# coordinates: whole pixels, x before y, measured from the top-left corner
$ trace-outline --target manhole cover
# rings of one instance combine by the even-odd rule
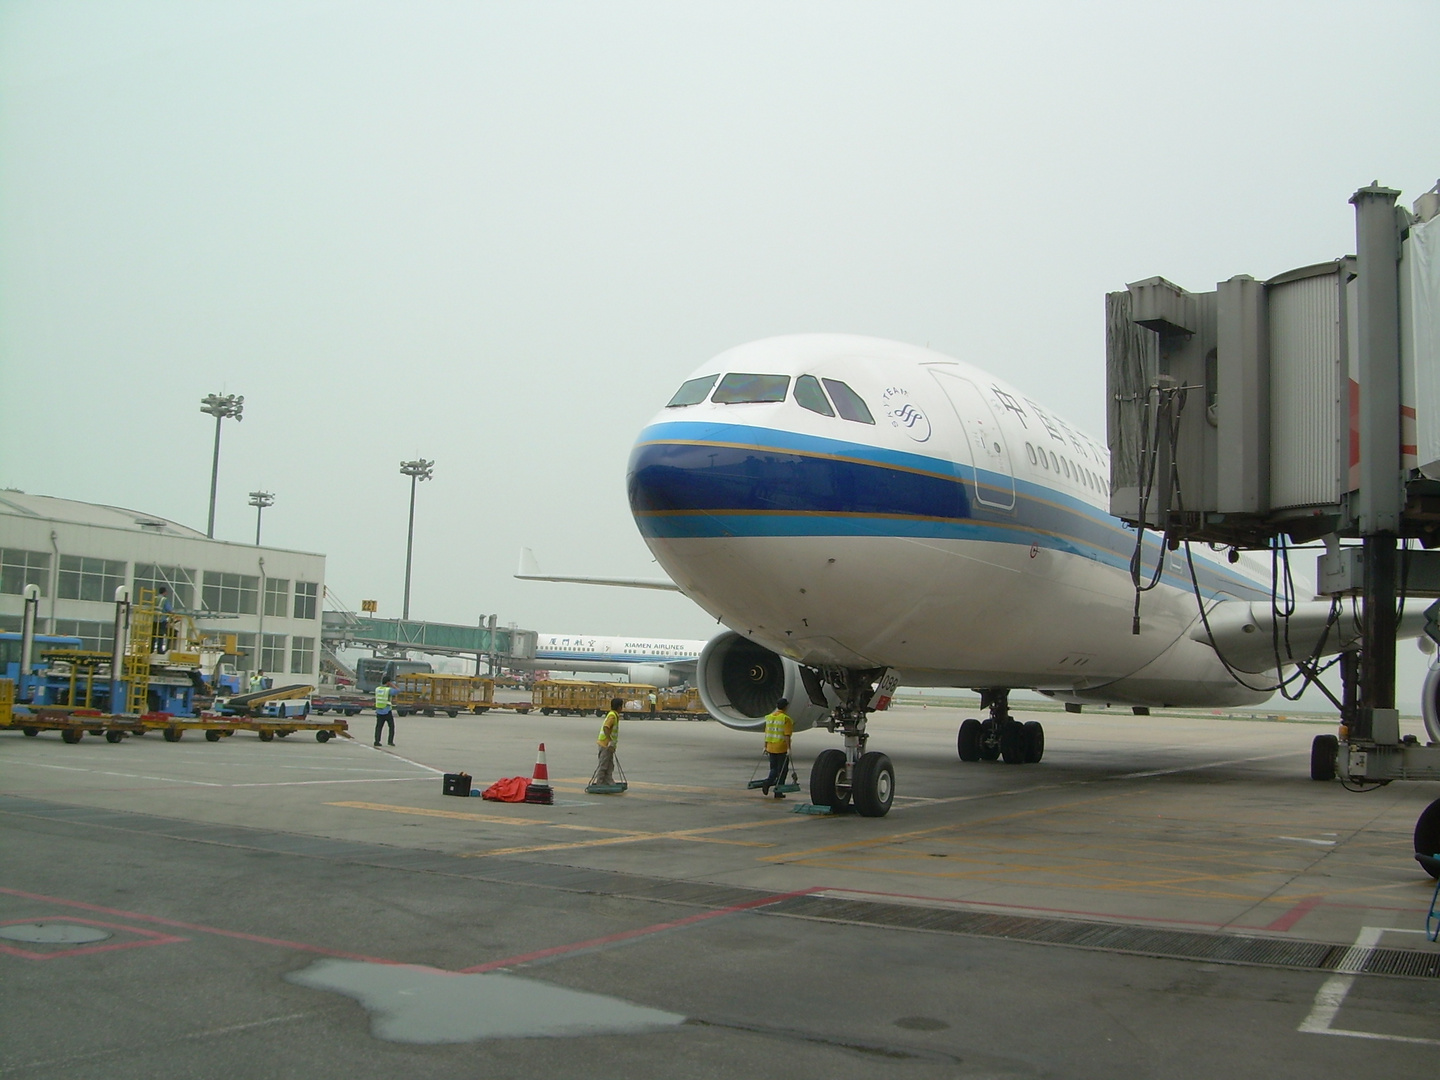
[[[94,927],[65,922],[38,922],[0,926],[0,938],[27,943],[52,944],[83,944],[105,940],[112,936],[110,932]]]

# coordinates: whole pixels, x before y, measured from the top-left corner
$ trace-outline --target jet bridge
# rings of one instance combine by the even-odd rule
[[[1428,747],[1400,740],[1395,698],[1396,605],[1417,597],[1440,597],[1440,324],[1440,183],[1407,210],[1396,204],[1400,193],[1376,183],[1354,192],[1357,252],[1265,279],[1240,274],[1197,294],[1156,276],[1106,296],[1108,437],[1112,453],[1111,512],[1136,528],[1138,553],[1146,531],[1159,533],[1170,551],[1193,542],[1266,552],[1283,559],[1291,543],[1324,542],[1316,578],[1337,619],[1343,598],[1357,598],[1364,607],[1360,640],[1340,653],[1341,697],[1325,688],[1313,656],[1277,656],[1328,695],[1341,711],[1341,734],[1316,739],[1311,775],[1363,787],[1396,779],[1440,779],[1440,668],[1433,668],[1425,686]],[[1440,853],[1439,799],[1417,827],[1417,852]],[[1440,642],[1440,603],[1429,608],[1427,633]]]

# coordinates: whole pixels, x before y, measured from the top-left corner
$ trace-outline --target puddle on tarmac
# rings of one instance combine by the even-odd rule
[[[388,1041],[410,1043],[455,1043],[500,1038],[638,1033],[666,1028],[685,1022],[685,1016],[635,1005],[617,998],[571,990],[514,975],[498,973],[458,974],[428,967],[324,959],[303,970],[285,975],[286,980],[306,987],[337,992],[358,1000],[371,1014],[373,1035]]]

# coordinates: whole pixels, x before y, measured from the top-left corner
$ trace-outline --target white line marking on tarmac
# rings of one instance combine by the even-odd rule
[[[1333,840],[1326,840],[1280,835],[1278,835],[1273,838],[1289,841],[1320,846],[1334,846],[1337,842]]]
[[[433,776],[410,776],[408,777],[383,777],[277,782],[251,782],[220,785],[231,788],[242,788],[347,784],[358,784],[396,782],[433,781]]]
[[[272,1025],[306,1019],[309,1014],[296,1013],[284,1016],[208,1029],[161,1040],[160,1045],[170,1044],[227,1035]],[[140,1047],[132,1046],[114,1047],[93,1052],[24,1063],[0,1068],[0,1075],[90,1061],[117,1054],[134,1052]],[[145,1049],[154,1049],[154,1042],[145,1044]]]
[[[1335,1028],[1331,1026],[1354,984],[1355,980],[1384,933],[1422,933],[1417,930],[1363,926],[1354,945],[1349,948],[1342,958],[1335,975],[1326,980],[1317,993],[1311,1012],[1302,1022],[1297,1030],[1306,1033],[1425,1045],[1440,1045],[1440,1040],[1434,1039]]]

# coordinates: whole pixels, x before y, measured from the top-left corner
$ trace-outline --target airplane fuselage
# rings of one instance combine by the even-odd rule
[[[1269,695],[1240,686],[1210,648],[1188,635],[1199,614],[1184,552],[1165,552],[1148,536],[1143,563],[1146,581],[1164,558],[1158,586],[1140,597],[1140,634],[1132,633],[1134,531],[1108,513],[1109,456],[1100,444],[1024,393],[973,366],[916,346],[847,335],[795,335],[742,345],[701,366],[673,401],[642,432],[631,455],[628,483],[632,512],[651,552],[680,589],[731,629],[793,661],[813,667],[896,668],[909,685],[1037,688],[1071,699],[1152,705],[1230,705],[1262,701]],[[1204,600],[1267,600],[1270,591],[1252,564],[1232,565],[1208,551],[1195,556],[1196,582]]]

